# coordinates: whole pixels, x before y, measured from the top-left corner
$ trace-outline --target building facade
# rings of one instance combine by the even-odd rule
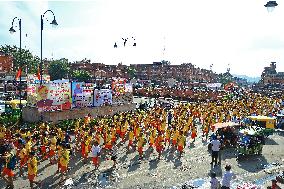
[[[276,69],[276,62],[271,62],[271,63],[269,67],[264,67],[264,70],[261,75],[261,81],[260,79],[261,84],[266,85],[272,85],[279,84],[283,85],[284,83],[284,72],[277,72]]]
[[[1,74],[5,74],[11,72],[13,67],[13,57],[1,52],[0,53],[0,72]]]

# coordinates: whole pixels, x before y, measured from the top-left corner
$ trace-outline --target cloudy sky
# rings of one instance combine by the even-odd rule
[[[264,66],[268,66],[271,61],[277,61],[277,71],[284,71],[284,7],[279,0],[279,4],[272,13],[268,13],[264,6],[265,0],[171,0],[106,0],[80,1],[14,1],[0,1],[0,44],[19,45],[19,37],[18,33],[11,35],[8,31],[11,26],[12,19],[16,16],[22,18],[23,46],[39,56],[40,52],[40,15],[50,8],[54,12],[59,26],[54,29],[49,23],[54,19],[50,11],[45,16],[44,26],[43,35],[43,58],[67,58],[71,61],[80,60],[84,58],[91,59],[92,62],[101,62],[107,64],[116,64],[121,61],[125,64],[136,63],[145,63],[150,64],[154,61],[159,61],[163,59],[169,60],[173,64],[192,63],[199,67],[208,69],[212,63],[214,72],[225,72],[229,66],[232,74],[243,74],[251,76],[260,76]],[[129,38],[124,48],[121,38]],[[136,39],[137,46],[133,47],[132,36]],[[112,48],[116,41],[118,48]]]

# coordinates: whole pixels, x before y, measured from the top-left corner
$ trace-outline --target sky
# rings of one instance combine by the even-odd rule
[[[44,16],[43,43],[43,58],[53,59],[66,58],[71,62],[86,58],[94,62],[98,62],[106,64],[116,64],[120,62],[124,64],[150,64],[155,61],[168,60],[172,64],[191,63],[201,68],[210,69],[211,63],[213,72],[224,73],[229,67],[232,74],[252,76],[260,76],[265,66],[269,66],[270,62],[275,61],[279,72],[284,71],[284,10],[283,1],[278,0],[278,5],[273,12],[269,13],[264,6],[266,0],[201,0],[108,0],[78,1],[4,1],[0,0],[0,45],[14,45],[19,46],[19,31],[12,35],[8,31],[15,16],[22,19],[22,46],[28,49],[34,54],[40,56],[40,16],[48,9],[52,10],[59,25],[55,29],[49,24],[53,19],[53,15],[48,11]],[[129,38],[124,48],[122,38]],[[133,48],[134,38],[138,46]],[[113,48],[116,41],[118,48]],[[16,21],[13,26],[18,26]]]

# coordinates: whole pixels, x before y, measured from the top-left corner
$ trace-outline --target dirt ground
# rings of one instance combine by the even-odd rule
[[[236,149],[227,149],[222,152],[222,165],[212,167],[210,164],[211,160],[211,156],[207,149],[207,142],[202,141],[202,137],[198,137],[195,143],[191,143],[186,147],[185,154],[179,159],[177,153],[171,153],[170,149],[165,150],[160,160],[157,159],[158,154],[156,152],[150,153],[150,150],[146,150],[144,159],[140,162],[137,151],[126,153],[126,146],[121,146],[118,157],[118,164],[116,169],[112,169],[112,162],[107,155],[102,161],[99,170],[95,170],[91,163],[84,164],[80,158],[79,154],[75,153],[70,162],[70,170],[67,177],[66,185],[69,183],[71,186],[63,186],[64,184],[59,184],[59,174],[56,175],[57,165],[49,165],[48,161],[40,162],[38,179],[42,181],[42,188],[113,188],[132,189],[139,188],[144,189],[155,188],[159,189],[166,188],[210,188],[209,181],[210,179],[209,174],[211,170],[215,170],[220,181],[226,163],[232,164],[232,171],[238,176],[233,182],[232,188],[236,188],[238,183],[251,182],[263,187],[267,185],[275,176],[284,170],[284,131],[279,131],[268,137],[264,146],[262,155],[258,156],[251,156],[240,161],[236,161]],[[15,181],[15,188],[24,189],[29,187],[27,176],[19,177],[16,170],[17,175]],[[5,188],[4,180],[0,179],[0,189]]]

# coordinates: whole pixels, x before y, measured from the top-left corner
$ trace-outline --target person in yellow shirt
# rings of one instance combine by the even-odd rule
[[[58,167],[57,165],[57,169],[56,173],[59,173],[61,169],[61,164],[60,159],[62,155],[62,151],[63,149],[62,148],[62,144],[58,144],[60,145],[57,145],[57,153],[58,157],[57,162]]]
[[[23,168],[27,162],[28,160],[29,154],[28,156],[27,151],[24,144],[22,142],[20,145],[21,149],[19,153],[20,163],[20,165],[19,169],[20,169],[19,175],[22,176],[23,174]]]
[[[113,144],[116,140],[116,128],[113,126],[111,130],[111,140]]]
[[[70,151],[68,149],[69,144],[65,144],[61,146],[63,147],[62,150],[60,160],[60,166],[61,164],[60,170],[61,174],[61,178],[60,182],[62,182],[66,179],[64,178],[67,172],[68,165],[70,160]]]
[[[129,139],[128,148],[128,152],[130,150],[130,146],[132,149],[133,145],[134,133],[132,128],[130,128],[128,135],[128,141]]]
[[[33,187],[33,183],[34,184],[38,185],[39,188],[41,184],[39,181],[35,181],[35,179],[37,175],[38,167],[37,169],[38,165],[38,162],[34,151],[33,151],[31,152],[30,153],[30,154],[28,162],[28,177],[30,184],[31,189],[35,188]]]
[[[179,135],[178,142],[178,151],[180,152],[179,157],[180,158],[181,158],[183,151],[184,148],[186,143],[186,137],[185,137],[183,132],[181,130]]]
[[[110,134],[108,130],[106,133],[105,150],[106,149],[107,150],[111,150],[112,148],[112,141],[111,136],[112,138],[111,133]]]
[[[44,133],[41,139],[41,145],[40,150],[41,148],[41,153],[43,160],[47,159],[48,156],[47,155],[46,149],[48,144],[47,133]]]
[[[1,125],[0,128],[0,139],[4,139],[6,131],[6,128],[5,127]]]
[[[178,129],[176,129],[173,131],[172,140],[172,147],[174,147],[175,149],[179,135],[179,133]]]
[[[153,128],[149,137],[149,147],[152,151],[153,149],[154,144],[156,137],[156,130],[154,129]]]
[[[172,133],[172,132],[171,128],[167,128],[166,131],[165,142],[165,146],[166,146],[168,142],[168,150],[170,146],[170,141]]]
[[[141,133],[138,139],[137,147],[140,158],[141,160],[143,157],[143,146],[145,145],[145,141],[146,141],[142,134]]]
[[[56,161],[55,157],[56,151],[56,146],[57,140],[54,134],[52,134],[52,136],[50,140],[49,151],[50,164],[54,164],[55,160]]]
[[[25,147],[27,151],[27,155],[28,154],[31,152],[32,146],[32,139],[28,136],[27,138]]]

